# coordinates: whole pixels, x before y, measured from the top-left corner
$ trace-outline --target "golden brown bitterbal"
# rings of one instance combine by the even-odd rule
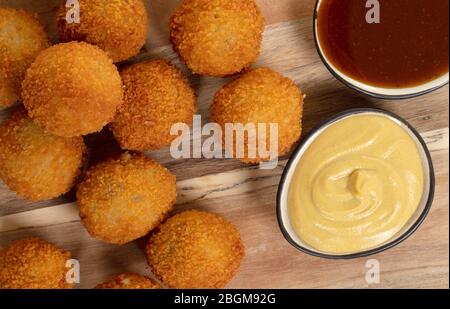
[[[69,137],[85,135],[99,131],[112,120],[116,113],[118,107],[122,104],[123,92],[123,86],[118,70],[106,53],[97,47],[83,42],[70,42],[56,45],[47,49],[39,54],[35,61],[27,71],[22,87],[22,96],[30,117],[41,127],[48,132],[58,136]]]
[[[156,150],[168,146],[177,137],[171,135],[171,126],[177,123],[183,123],[190,124],[197,109],[195,93],[187,79],[179,69],[168,61],[164,60],[153,60],[132,65],[120,71],[124,86],[124,103],[120,108],[110,127],[123,149],[140,151],[149,150]]]
[[[36,14],[22,10],[10,8],[0,8],[0,108],[11,105],[20,100],[21,88],[21,84],[25,76],[25,72],[35,59],[38,54],[49,46],[49,41],[47,35],[39,21]]]
[[[293,81],[267,68],[259,68],[242,75],[222,88],[216,95],[211,110],[211,119],[222,127],[223,132],[226,132],[226,124],[254,125],[254,134],[248,134],[244,140],[243,155],[239,154],[237,150],[240,142],[235,135],[230,145],[225,145],[227,151],[236,158],[248,163],[258,163],[272,159],[267,155],[259,152],[259,143],[265,143],[264,148],[269,151],[277,150],[279,157],[289,152],[301,136],[304,95]],[[277,137],[272,129],[270,124],[275,124],[279,127]],[[260,125],[265,126],[265,134],[260,131]],[[278,149],[270,149],[275,147],[278,140]],[[272,140],[270,134],[274,134]]]
[[[82,137],[75,137],[67,138],[55,136],[44,131],[35,124],[27,115],[23,108],[19,108],[5,121],[0,126],[0,179],[12,190],[18,195],[29,200],[48,200],[66,193],[73,187],[81,171],[86,153],[86,147]]]
[[[172,208],[176,200],[176,177],[155,161],[142,155],[125,153],[116,158],[111,158],[89,169],[83,182],[78,186],[77,195],[79,209],[82,223],[86,228],[92,237],[97,238],[105,242],[115,244],[124,244],[144,236],[158,225],[165,217]]]
[[[174,48],[181,58],[194,73],[220,77],[238,73],[247,68],[256,60],[259,54],[264,28],[264,18],[259,8],[254,0],[184,0],[172,15],[170,22],[170,36]]]
[[[28,238],[13,242],[8,246],[0,251],[0,289],[63,289],[72,288],[73,284],[67,282],[66,275],[69,269],[66,267],[66,263],[70,258],[70,253],[62,250],[47,242],[38,238]]]
[[[79,23],[74,22],[68,23],[65,16],[69,13],[63,0],[57,17],[57,23],[61,42],[78,41],[83,41],[97,46],[104,50],[115,62],[123,61],[138,54],[140,50],[144,45],[147,37],[148,25],[148,20],[146,8],[143,0],[129,0],[125,1],[113,0],[106,1],[102,0],[79,0],[80,18]]]
[[[151,236],[146,248],[148,262],[154,273],[163,283],[172,288],[186,289],[199,288],[223,288],[233,277],[236,273],[244,256],[244,248],[238,231],[235,226],[220,216],[203,211],[192,210],[180,213],[170,218],[159,227],[159,231]]]

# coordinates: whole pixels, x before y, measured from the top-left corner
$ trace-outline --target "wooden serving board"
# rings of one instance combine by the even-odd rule
[[[432,153],[437,179],[436,198],[430,214],[418,231],[409,239],[393,249],[373,257],[379,260],[381,269],[381,282],[374,288],[449,288],[449,90],[448,86],[431,94],[419,98],[402,101],[384,101],[367,98],[345,87],[330,74],[321,62],[315,50],[312,31],[313,0],[258,0],[267,22],[261,56],[255,66],[267,66],[293,79],[307,95],[304,117],[304,135],[326,118],[351,107],[376,107],[392,111],[407,119],[425,138]],[[344,261],[326,260],[309,256],[298,251],[289,245],[280,232],[275,213],[277,188],[287,157],[283,158],[276,170],[266,171],[231,160],[172,160],[167,149],[147,154],[158,160],[177,175],[179,194],[176,211],[194,208],[208,210],[223,215],[239,228],[246,248],[246,255],[239,272],[228,287],[233,288],[354,288],[369,287],[365,280],[367,258]],[[81,265],[81,282],[76,288],[90,288],[113,275],[126,271],[132,271],[152,276],[142,251],[143,239],[121,247],[102,243],[91,238],[80,223],[73,193],[53,201],[34,203],[19,199],[0,183],[0,247],[14,240],[29,236],[38,236],[72,252],[73,257],[79,260]],[[172,60],[183,68],[169,44],[167,21],[178,0],[149,0],[150,31],[145,51],[137,59],[162,57]],[[39,13],[52,38],[56,42],[54,15],[59,0],[36,1],[20,0],[0,0],[0,6],[11,6],[29,9]],[[209,107],[215,92],[225,83],[226,79],[190,76],[199,97],[200,112],[207,122]],[[117,145],[108,133],[85,139],[92,148],[91,160],[96,161],[117,150]],[[0,121],[6,117],[11,110],[0,111]]]

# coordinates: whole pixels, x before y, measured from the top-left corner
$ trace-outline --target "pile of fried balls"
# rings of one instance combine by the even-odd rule
[[[110,244],[122,245],[149,235],[144,252],[155,279],[132,273],[123,273],[99,285],[95,288],[151,289],[167,288],[222,288],[234,277],[244,256],[244,248],[237,228],[219,215],[197,210],[185,211],[169,217],[177,198],[176,178],[168,169],[141,153],[168,147],[175,137],[170,135],[170,127],[177,122],[191,124],[197,109],[196,94],[183,72],[169,61],[162,59],[148,60],[117,68],[118,63],[136,56],[145,44],[149,23],[144,0],[80,0],[80,23],[67,23],[65,1],[62,1],[56,19],[60,42],[52,46],[36,14],[12,8],[0,8],[0,107],[14,106],[9,118],[0,124],[0,179],[20,197],[34,201],[48,200],[61,196],[75,187],[81,222],[92,237]],[[264,17],[254,0],[182,0],[170,19],[170,40],[180,59],[193,73],[216,77],[236,77],[216,94],[211,107],[211,120],[224,127],[226,123],[279,123],[279,156],[287,154],[300,138],[304,96],[294,82],[267,68],[250,69],[259,55],[264,27]],[[72,288],[66,281],[66,261],[71,254],[39,238],[28,238],[16,241],[0,251],[0,288]],[[105,127],[111,131],[124,151],[82,171],[87,164],[87,148],[83,136],[101,131]],[[267,157],[240,159],[247,163],[260,163]]]

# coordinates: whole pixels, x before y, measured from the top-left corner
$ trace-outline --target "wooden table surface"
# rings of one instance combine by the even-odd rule
[[[320,61],[315,49],[312,32],[313,0],[258,0],[267,22],[261,56],[255,66],[267,66],[293,79],[307,95],[304,117],[304,133],[306,134],[321,121],[343,110],[354,107],[376,107],[395,112],[409,121],[424,136],[431,151],[436,171],[437,184],[435,201],[430,214],[418,231],[409,239],[393,249],[372,257],[380,261],[381,281],[375,288],[449,288],[449,282],[449,98],[449,86],[428,95],[404,101],[384,101],[368,98],[346,88],[331,75]],[[246,256],[237,275],[227,287],[232,288],[354,288],[369,287],[365,280],[367,258],[343,261],[336,261],[317,258],[299,252],[288,244],[280,233],[275,214],[277,186],[287,158],[283,158],[276,170],[266,171],[231,160],[173,160],[167,150],[149,153],[177,175],[179,194],[176,211],[193,208],[209,210],[223,215],[239,228],[246,248]],[[102,243],[91,238],[80,223],[73,193],[51,201],[35,203],[19,199],[0,183],[0,247],[14,240],[29,236],[38,236],[72,252],[73,257],[81,262],[81,281],[77,288],[90,288],[113,275],[125,271],[133,271],[151,276],[142,251],[142,239],[121,247]],[[150,30],[145,51],[137,59],[163,57],[172,60],[183,68],[169,44],[167,21],[178,0],[149,0]],[[54,15],[58,0],[37,1],[19,0],[0,0],[0,6],[13,6],[38,11],[52,38],[56,43]],[[215,92],[225,83],[226,79],[190,76],[199,97],[200,112],[207,122],[209,105]],[[107,132],[97,135],[85,138],[91,147],[91,159],[96,161],[117,150],[117,145]],[[11,110],[0,111],[0,121],[6,117]]]

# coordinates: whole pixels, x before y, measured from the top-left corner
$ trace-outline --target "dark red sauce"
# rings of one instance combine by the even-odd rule
[[[373,86],[388,88],[401,88],[417,86],[438,78],[449,71],[449,44],[448,40],[449,24],[449,0],[378,0],[380,5],[380,23],[369,24],[366,19],[366,15],[370,8],[366,8],[366,0],[323,0],[320,5],[318,13],[317,25],[318,37],[325,56],[341,72],[354,79]]]

